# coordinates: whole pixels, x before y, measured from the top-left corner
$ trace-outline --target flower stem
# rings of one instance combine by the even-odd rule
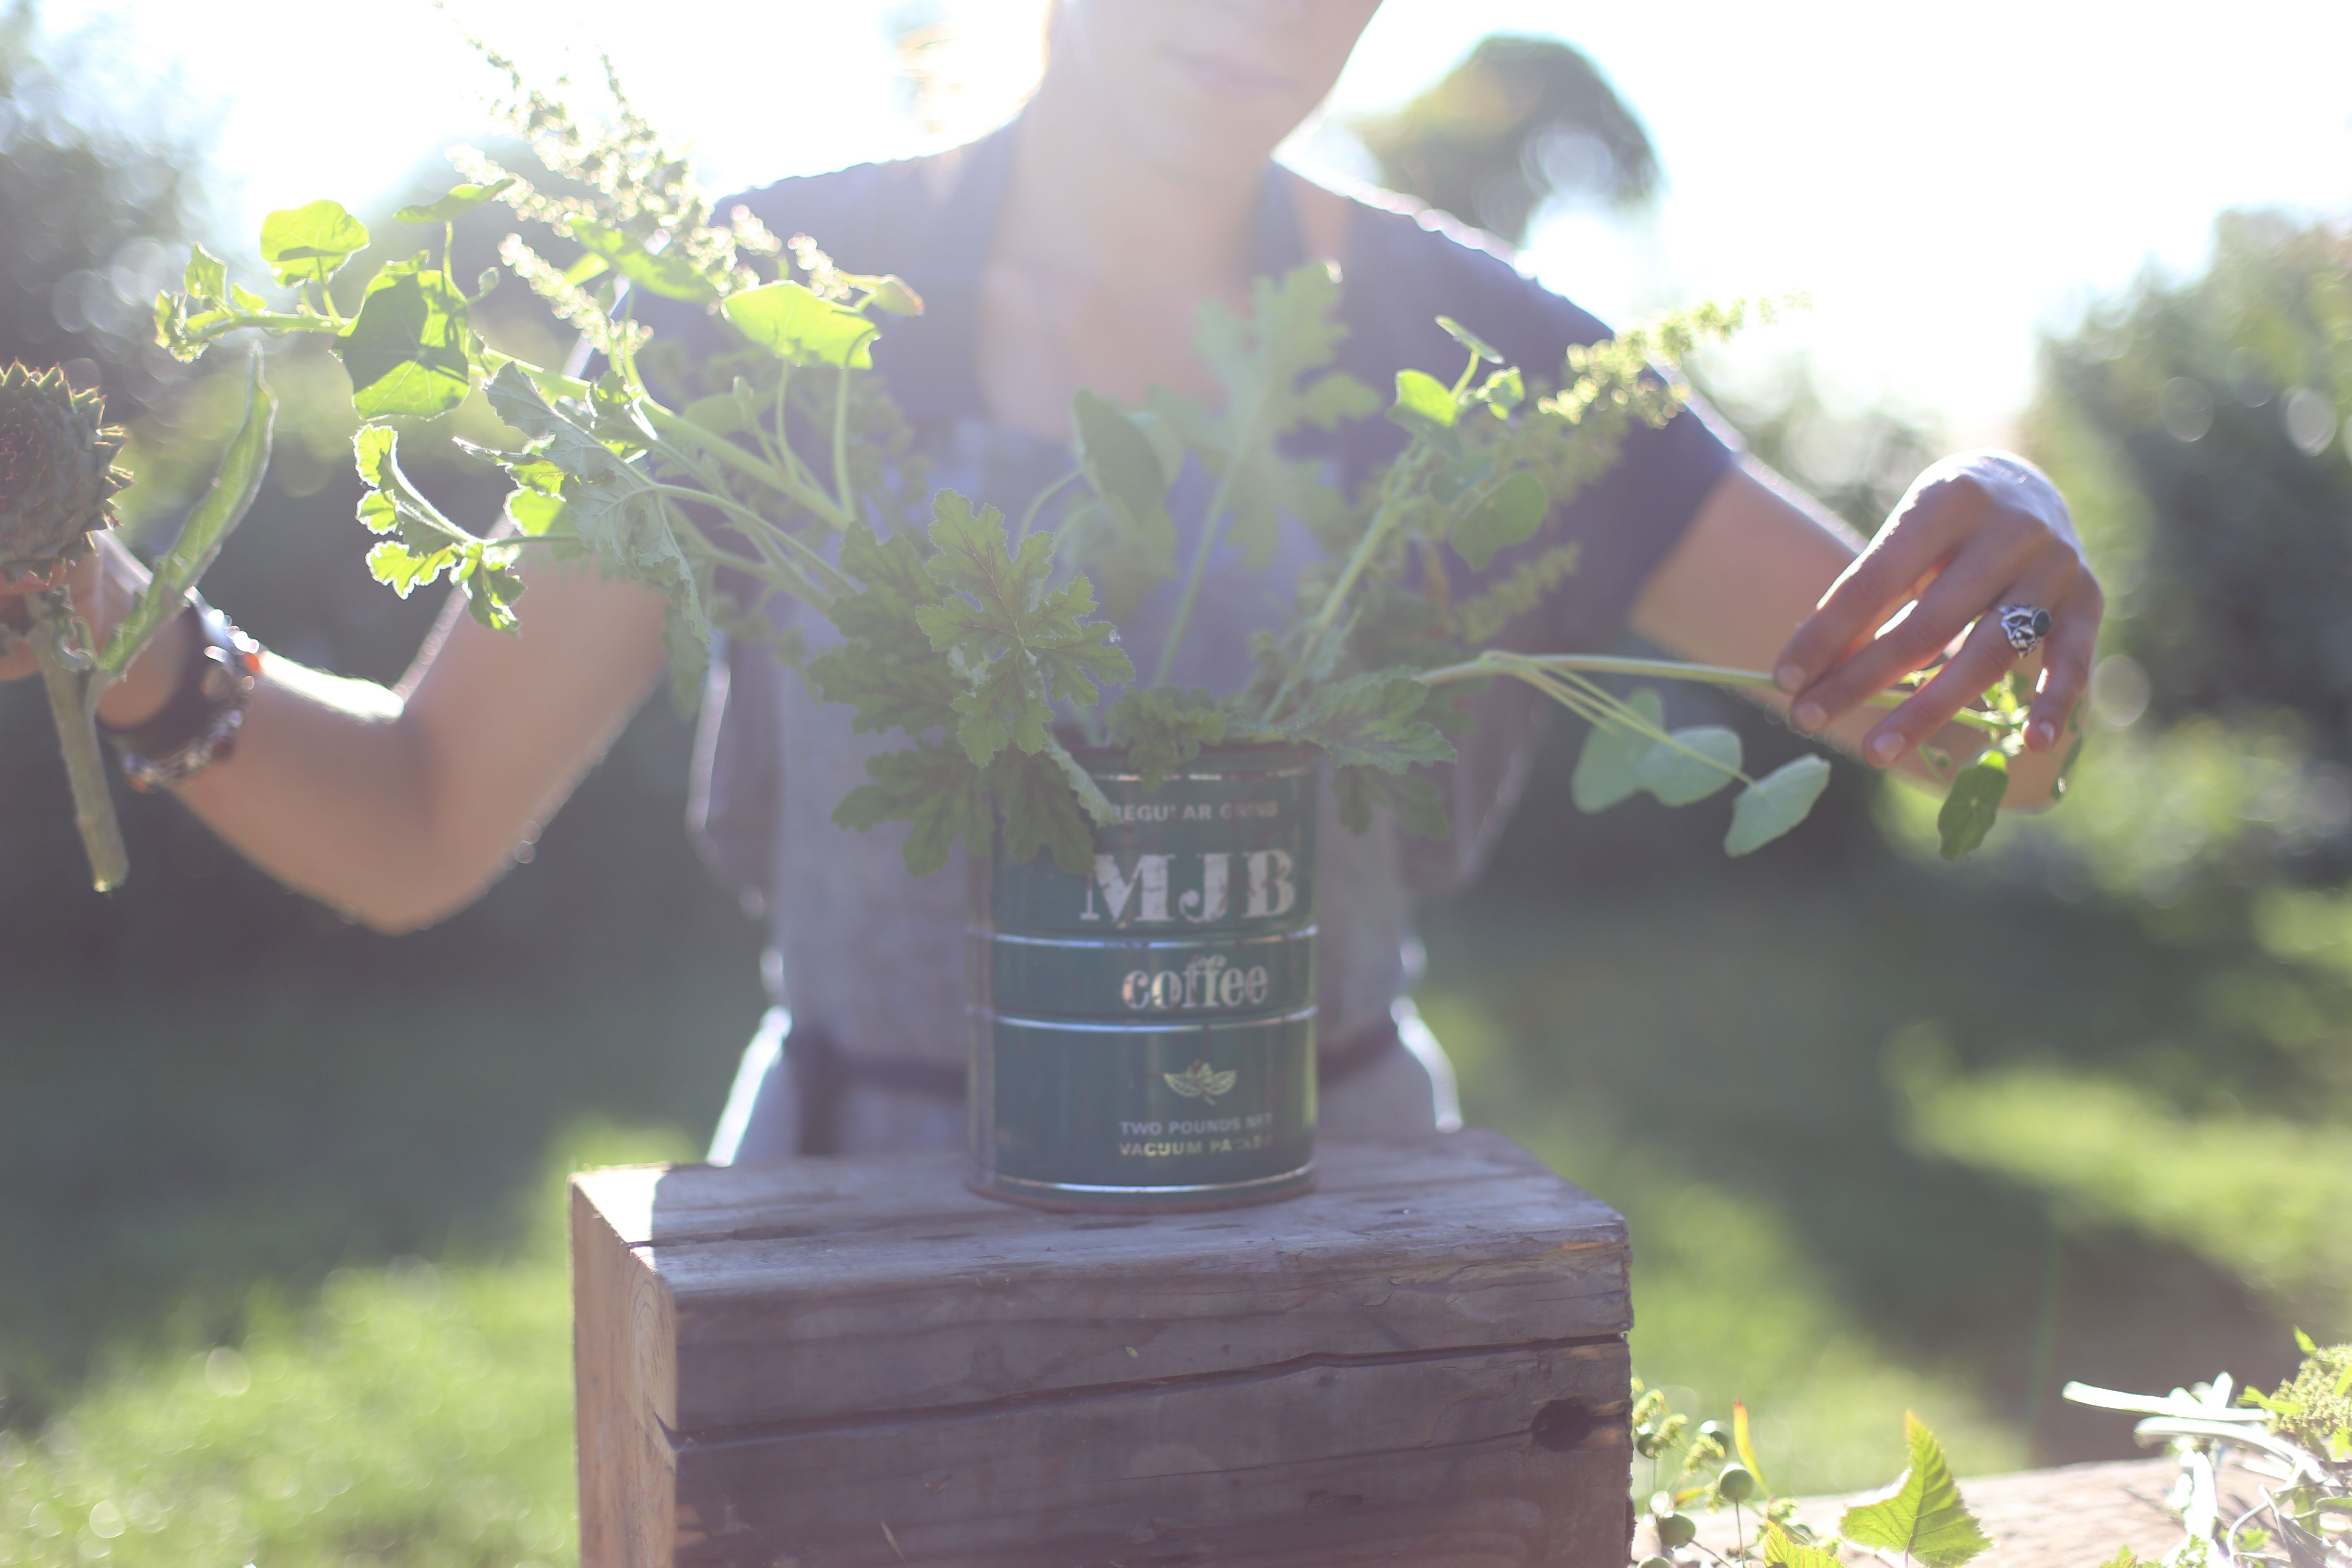
[[[128,878],[128,858],[112,798],[107,763],[84,695],[85,673],[68,651],[74,640],[74,621],[70,601],[62,590],[48,590],[32,596],[27,604],[34,624],[32,640],[58,738],[74,804],[77,824],[89,858],[95,889],[104,893],[119,886]]]
[[[1416,678],[1427,685],[1439,685],[1507,673],[1507,661],[1559,670],[1675,679],[1712,685],[1778,690],[1769,672],[1727,667],[1600,655],[1495,656],[1484,654],[1474,659],[1418,673]],[[1995,735],[2007,735],[2014,727],[1991,714],[1964,708],[1953,715],[1953,721]],[[1885,709],[1897,707],[1916,693],[1890,689],[1863,700],[1865,706]]]

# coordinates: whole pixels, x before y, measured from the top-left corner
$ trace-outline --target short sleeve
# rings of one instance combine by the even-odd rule
[[[1460,371],[1464,352],[1433,319],[1447,314],[1491,343],[1538,382],[1558,382],[1570,347],[1601,342],[1612,334],[1603,322],[1525,276],[1473,234],[1434,212],[1412,212],[1359,204],[1350,235],[1342,308],[1351,333],[1341,353],[1341,365],[1375,388],[1386,389],[1402,368],[1420,369],[1450,383]],[[1537,613],[1509,629],[1510,642],[1563,651],[1595,647],[1614,638],[1644,584],[1683,536],[1701,506],[1736,458],[1732,444],[1694,406],[1658,428],[1635,423],[1612,469],[1556,510],[1539,539],[1497,559],[1496,573],[1558,543],[1575,542],[1580,552],[1577,570]],[[1354,426],[1343,436],[1342,459],[1351,484],[1394,453],[1404,436],[1381,419]]]

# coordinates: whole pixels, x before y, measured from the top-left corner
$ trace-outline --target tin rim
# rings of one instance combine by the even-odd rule
[[[1317,1182],[1316,1163],[1311,1155],[1305,1163],[1288,1172],[1232,1183],[1133,1186],[1052,1183],[1004,1175],[992,1169],[974,1169],[966,1178],[965,1186],[978,1195],[1032,1207],[1074,1212],[1196,1212],[1295,1197],[1313,1189]]]

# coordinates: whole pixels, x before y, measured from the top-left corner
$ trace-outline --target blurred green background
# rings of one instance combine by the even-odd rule
[[[2291,1367],[2290,1327],[2352,1333],[2352,237],[2258,212],[2226,218],[2207,275],[2145,282],[2052,342],[2021,440],[2068,488],[2114,602],[2089,750],[2070,801],[1957,868],[1934,858],[1930,805],[1847,767],[1804,829],[1751,861],[1722,861],[1709,809],[1580,816],[1559,805],[1580,734],[1559,725],[1492,875],[1428,921],[1423,1009],[1461,1065],[1466,1106],[1626,1212],[1635,1238],[1636,1367],[1702,1415],[1749,1403],[1769,1478],[1782,1490],[1851,1489],[1893,1474],[1906,1406],[1940,1431],[1965,1473],[2131,1453],[2126,1420],[2061,1405],[2065,1379],[2160,1389],[2229,1370],[2265,1384]],[[471,910],[423,935],[379,939],[252,872],[169,800],[125,799],[136,879],[110,900],[89,895],[37,692],[0,688],[0,1563],[552,1564],[572,1556],[568,1311],[556,1183],[577,1164],[694,1155],[759,1011],[756,931],[697,865],[683,828],[688,723],[649,707],[517,868]],[[136,431],[133,527],[150,547],[168,537],[232,417],[211,366],[180,367],[145,344],[144,304],[197,237],[242,258],[207,222],[199,142],[78,98],[76,48],[40,48],[22,2],[0,28],[0,355],[77,365]],[[1579,57],[1518,41],[1483,50],[1431,96],[1356,131],[1391,179],[1507,234],[1554,198],[1639,204],[1658,172],[1637,117]],[[297,349],[272,366],[288,411],[269,489],[207,591],[269,647],[347,674],[396,678],[437,606],[394,600],[362,568],[340,369]],[[1833,416],[1798,362],[1778,384],[1710,386],[1756,450],[1870,530],[1938,445],[1901,410]],[[1674,693],[1675,719],[1736,721],[1768,766],[1796,743],[1733,703]],[[1609,153],[1567,192],[1529,151],[1566,126]],[[449,451],[403,450],[451,505],[495,494]],[[493,336],[542,357],[558,342],[513,289]],[[488,213],[459,239],[487,260],[504,225]]]

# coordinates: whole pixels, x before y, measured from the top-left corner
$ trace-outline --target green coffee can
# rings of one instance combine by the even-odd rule
[[[969,975],[971,997],[971,1185],[986,1194],[1059,1208],[1157,1210],[1219,1207],[1289,1196],[1312,1185],[1315,1110],[1315,834],[1320,758],[1308,747],[1213,747],[1148,795],[1121,752],[1077,752],[1122,818],[1096,829],[1092,875],[1071,875],[1046,855],[1009,865],[1000,846],[987,863],[972,860]]]

